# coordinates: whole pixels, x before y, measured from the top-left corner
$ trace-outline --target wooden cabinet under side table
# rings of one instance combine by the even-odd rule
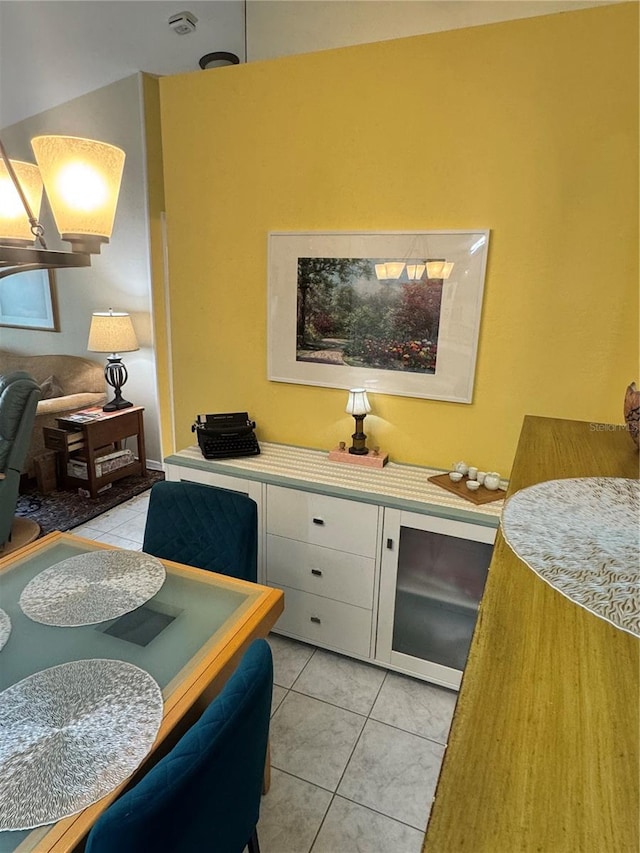
[[[86,489],[92,498],[97,497],[99,490],[108,484],[130,475],[144,475],[146,471],[143,417],[144,407],[133,407],[113,412],[105,412],[84,421],[67,418],[57,419],[58,428],[44,428],[45,447],[57,451],[59,463],[59,481],[62,488],[74,490],[81,488]],[[114,450],[120,450],[123,439],[136,437],[138,458],[123,466],[99,475],[96,470],[96,460]],[[72,476],[68,469],[70,460],[85,462],[87,477]]]

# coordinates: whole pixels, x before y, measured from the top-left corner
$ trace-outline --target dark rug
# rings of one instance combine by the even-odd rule
[[[164,479],[164,472],[148,470],[146,476],[130,476],[113,483],[111,488],[94,499],[80,496],[77,492],[56,490],[46,495],[39,493],[34,485],[27,484],[19,496],[16,511],[16,515],[28,518],[38,523],[41,528],[41,535],[57,530],[68,531],[84,523],[114,507],[151,488],[154,483]]]

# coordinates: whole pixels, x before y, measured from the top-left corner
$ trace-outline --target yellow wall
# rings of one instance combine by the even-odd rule
[[[267,381],[266,374],[267,322],[267,233],[273,231],[491,229],[491,235],[473,403],[468,405],[384,395],[372,397],[374,411],[364,424],[371,441],[388,449],[393,460],[446,467],[461,456],[483,468],[509,472],[522,419],[525,413],[621,423],[624,389],[638,374],[638,8],[634,2],[163,78],[160,83],[168,228],[171,312],[177,446],[194,443],[189,428],[196,412],[246,410],[257,420],[261,439],[327,449],[351,435],[353,420],[344,413],[345,391]]]

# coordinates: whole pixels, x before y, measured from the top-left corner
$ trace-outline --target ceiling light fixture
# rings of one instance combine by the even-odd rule
[[[206,70],[213,68],[231,65],[236,65],[240,63],[240,59],[236,54],[225,51],[216,51],[204,55],[200,58],[199,63],[201,69]]]
[[[22,271],[40,269],[86,267],[91,265],[91,255],[100,253],[101,243],[108,243],[112,232],[125,158],[125,152],[112,145],[88,139],[65,136],[37,136],[31,142],[38,165],[10,160],[0,139],[0,278]],[[44,237],[44,229],[39,220],[43,188],[47,194],[55,222],[62,239],[71,244],[71,252],[49,250]]]

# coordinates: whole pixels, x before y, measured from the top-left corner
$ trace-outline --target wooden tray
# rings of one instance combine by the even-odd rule
[[[455,482],[450,479],[448,473],[428,477],[428,480],[450,492],[475,504],[479,505],[498,500],[503,499],[506,493],[504,489],[489,490],[482,484],[477,491],[470,491],[466,486],[466,482],[469,478],[465,474],[460,481]]]

